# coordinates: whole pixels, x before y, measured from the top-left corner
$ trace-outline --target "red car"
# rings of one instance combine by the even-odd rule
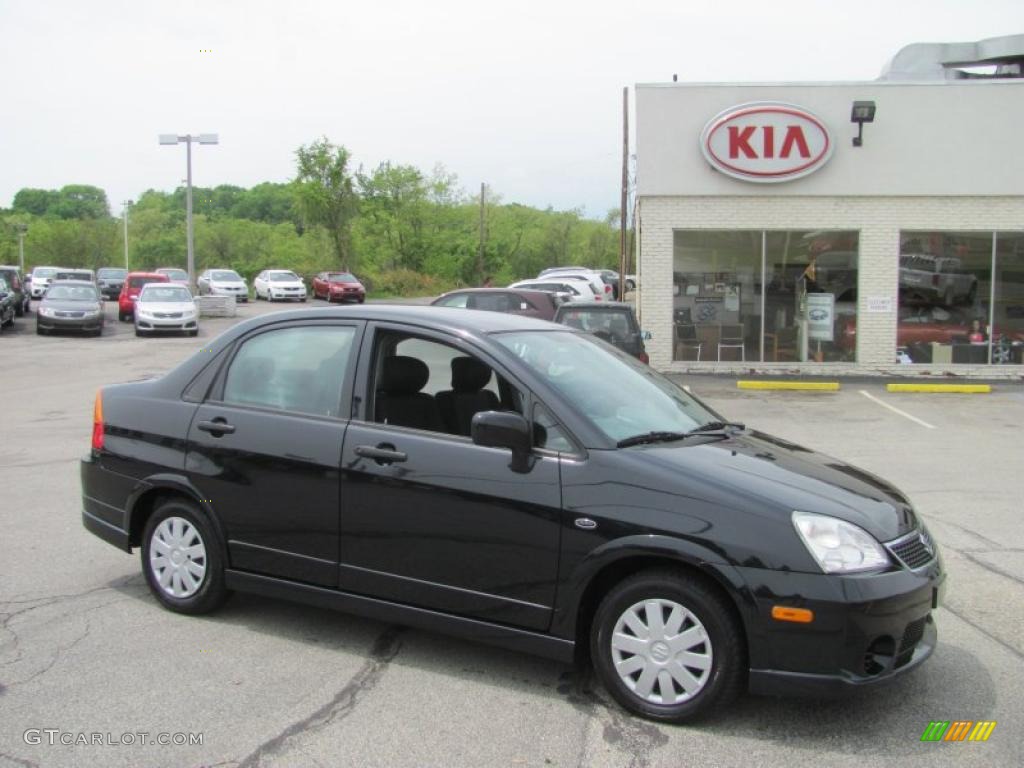
[[[135,302],[143,286],[149,283],[158,282],[169,282],[169,278],[166,274],[143,272],[130,272],[125,278],[123,286],[118,298],[118,319],[123,322],[133,319]]]
[[[977,317],[968,311],[950,307],[910,305],[898,307],[897,342],[898,347],[930,343],[951,344],[960,339],[966,339],[971,332],[971,321]],[[856,346],[856,316],[839,318],[839,333],[836,338],[839,347],[852,351]],[[1006,333],[1010,341],[1024,341],[1024,334],[1013,328],[1005,329],[998,326],[994,329],[994,339]],[[980,317],[982,327],[987,326],[987,318]]]
[[[357,278],[348,272],[322,272],[315,276],[312,282],[312,287],[314,298],[321,298],[329,302],[338,301],[355,301],[362,304],[365,300],[365,288]]]

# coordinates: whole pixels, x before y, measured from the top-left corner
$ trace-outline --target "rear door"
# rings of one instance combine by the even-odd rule
[[[224,528],[231,567],[331,587],[337,586],[339,515],[339,462],[348,418],[356,354],[364,325],[361,321],[307,321],[262,328],[240,340],[206,400],[199,406],[190,426],[186,467],[196,487],[203,490]]]

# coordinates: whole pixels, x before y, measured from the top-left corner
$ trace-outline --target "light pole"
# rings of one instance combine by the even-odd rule
[[[23,224],[19,224],[17,227],[17,232],[19,243],[19,266],[20,272],[23,276],[25,269],[24,260],[24,240],[27,230],[27,226]]]
[[[191,146],[193,142],[214,145],[218,144],[218,134],[201,134],[194,136],[190,134],[183,135],[171,134],[161,134],[158,141],[162,145],[175,145],[182,142],[186,143],[187,157],[186,223],[187,227],[187,270],[191,287],[195,285],[194,264],[194,249],[192,207],[192,181],[191,158]]]
[[[129,209],[133,202],[132,200],[125,200],[123,201],[124,239],[124,250],[125,268],[127,272],[129,269],[128,232],[128,221]]]

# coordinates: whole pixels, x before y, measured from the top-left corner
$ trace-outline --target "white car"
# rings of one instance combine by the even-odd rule
[[[188,286],[190,283],[188,274],[185,270],[178,268],[157,268],[156,273],[166,275],[170,283]]]
[[[307,289],[301,278],[292,271],[268,269],[261,272],[254,280],[253,287],[256,300],[265,299],[270,301],[283,300],[296,300],[304,302],[307,300]]]
[[[597,302],[602,298],[596,287],[585,278],[560,276],[529,279],[513,283],[509,288],[533,290],[539,290],[551,293],[562,294],[568,301],[582,301]]]
[[[134,310],[135,336],[141,336],[157,332],[182,332],[195,337],[198,333],[198,322],[199,312],[191,293],[187,287],[170,283],[149,283],[142,288],[135,303]]]
[[[32,298],[41,298],[45,292],[50,283],[56,276],[60,268],[56,267],[40,266],[34,268],[31,273],[31,278],[30,282]]]
[[[562,279],[572,277],[587,280],[594,288],[597,295],[607,300],[613,300],[612,286],[605,282],[600,271],[586,268],[570,267],[556,267],[544,270],[538,275],[538,279]]]
[[[200,295],[234,296],[237,301],[247,302],[249,296],[247,283],[236,271],[227,269],[207,269],[197,279],[197,288]]]

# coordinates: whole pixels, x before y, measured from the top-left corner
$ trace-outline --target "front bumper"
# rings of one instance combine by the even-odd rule
[[[137,328],[145,331],[168,332],[180,332],[197,330],[198,326],[198,322],[196,318],[145,318],[138,316],[135,320]]]
[[[365,292],[357,290],[347,290],[343,291],[330,291],[327,298],[331,301],[353,301],[360,302],[365,300]]]
[[[42,329],[46,330],[57,331],[65,330],[70,331],[96,331],[102,329],[104,324],[102,315],[93,317],[79,318],[74,318],[46,317],[37,313],[37,326]]]
[[[835,695],[888,682],[920,666],[934,651],[938,634],[930,611],[938,607],[945,589],[945,573],[938,557],[919,571],[901,569],[879,574],[842,576],[797,573],[749,568],[736,569],[747,583],[751,614],[747,620],[750,663],[749,686],[752,693],[775,695]],[[773,605],[813,610],[815,619],[806,625],[776,620],[770,617]]]
[[[208,295],[215,296],[233,296],[236,300],[236,302],[248,302],[248,291],[241,289],[236,290],[210,287],[208,291]]]
[[[307,295],[305,290],[284,292],[271,290],[268,293],[270,299],[275,301],[286,300],[305,300]]]

